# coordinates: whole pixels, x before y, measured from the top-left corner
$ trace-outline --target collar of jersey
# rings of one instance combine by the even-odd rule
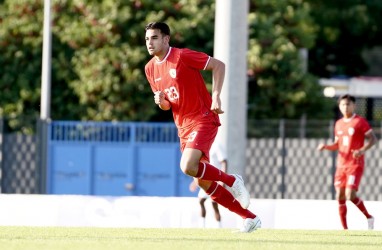
[[[156,61],[157,64],[160,64],[164,62],[164,60],[165,62],[171,52],[172,48],[173,47],[169,47],[169,49],[165,57],[160,61]]]
[[[344,122],[349,122],[354,118],[356,114],[355,113],[349,118],[344,118]]]

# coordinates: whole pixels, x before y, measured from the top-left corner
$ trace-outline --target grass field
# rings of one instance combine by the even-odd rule
[[[266,249],[275,250],[279,249],[286,250],[328,249],[344,250],[355,249],[359,250],[366,249],[382,249],[382,231],[354,231],[292,230],[261,229],[255,232],[248,234],[233,233],[231,229],[155,229],[107,228],[85,228],[41,227],[0,227],[0,249],[9,250],[23,249],[28,250],[39,250],[46,249],[53,250],[72,249],[81,249],[97,250],[106,249],[110,250],[129,249],[133,250],[146,249],[160,250],[165,249],[175,250],[215,249],[223,250],[230,249]]]

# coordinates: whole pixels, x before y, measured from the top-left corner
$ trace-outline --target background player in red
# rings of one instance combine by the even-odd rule
[[[186,174],[193,177],[199,186],[216,202],[242,217],[244,219],[242,232],[252,232],[261,226],[261,222],[257,216],[247,209],[250,202],[249,194],[244,185],[243,179],[238,175],[229,175],[209,164],[209,150],[216,136],[220,123],[218,114],[222,114],[220,95],[225,75],[225,67],[224,63],[204,53],[188,49],[182,49],[170,47],[170,30],[167,24],[162,22],[154,22],[146,25],[145,32],[146,45],[148,53],[154,57],[146,64],[145,69],[146,76],[154,94],[154,102],[163,110],[172,110],[174,121],[177,127],[181,145],[182,155],[180,165],[182,171]],[[211,96],[207,89],[200,70],[212,70],[213,83]],[[229,187],[230,191],[216,182],[220,181]]]
[[[363,173],[365,164],[364,161],[364,153],[376,143],[377,139],[368,122],[362,117],[354,113],[355,109],[355,98],[352,96],[347,94],[339,97],[338,101],[339,109],[343,116],[343,117],[336,122],[335,127],[335,138],[333,143],[328,145],[324,144],[318,145],[318,150],[327,150],[334,151],[338,150],[337,165],[334,183],[336,191],[336,195],[339,205],[339,213],[342,225],[344,229],[348,229],[346,217],[347,211],[346,200],[352,201],[366,217],[368,222],[368,229],[374,229],[374,219],[368,212],[362,200],[357,196],[357,192]],[[367,141],[365,144],[365,137]]]

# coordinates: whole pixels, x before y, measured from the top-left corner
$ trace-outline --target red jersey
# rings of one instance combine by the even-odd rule
[[[211,57],[204,53],[195,51],[188,49],[182,49],[170,47],[168,52],[162,61],[157,61],[154,57],[146,64],[145,69],[146,76],[149,82],[153,92],[160,91],[164,92],[166,96],[166,100],[170,102],[175,124],[180,129],[191,127],[199,122],[214,120],[220,125],[218,115],[214,113],[210,110],[212,102],[211,96],[207,89],[203,78],[200,72],[206,68]]]
[[[365,134],[371,130],[371,128],[367,121],[362,117],[358,115],[353,115],[350,119],[342,118],[337,121],[335,125],[335,135],[338,142],[338,148],[337,167],[343,167],[364,166],[364,154],[358,158],[354,158],[351,151],[359,149],[364,145],[365,138]]]

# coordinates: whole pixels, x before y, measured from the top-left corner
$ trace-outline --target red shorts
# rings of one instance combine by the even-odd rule
[[[359,185],[363,174],[364,168],[363,166],[355,166],[353,167],[337,168],[336,170],[334,182],[334,186],[338,188],[348,188],[356,190],[358,190]]]
[[[200,123],[195,126],[191,128],[182,131],[182,134],[179,134],[181,152],[183,152],[185,148],[191,148],[200,150],[203,154],[201,160],[205,160],[209,162],[209,153],[211,146],[215,139],[216,135],[218,131],[218,125],[215,123]]]

